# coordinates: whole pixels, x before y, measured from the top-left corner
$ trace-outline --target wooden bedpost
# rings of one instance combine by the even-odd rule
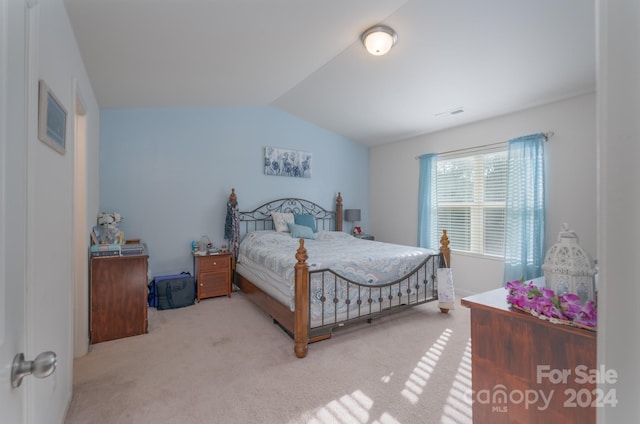
[[[232,191],[229,197],[229,203],[232,203],[236,201],[237,199],[237,197],[235,193],[235,189],[233,188],[232,187]]]
[[[294,352],[298,358],[304,358],[307,353],[309,338],[309,275],[308,271],[309,267],[306,261],[308,258],[307,252],[304,246],[304,240],[300,238],[300,245],[296,253],[297,264],[294,266],[295,272],[295,308],[294,341],[295,341]]]
[[[440,252],[443,253],[445,260],[447,269],[451,267],[450,262],[450,248],[448,247],[450,242],[448,237],[447,234],[447,230],[443,228],[443,234],[440,240]]]
[[[336,199],[336,231],[342,231],[343,217],[343,207],[341,193],[339,192]]]
[[[451,268],[450,257],[450,250],[449,245],[450,241],[447,235],[447,230],[443,228],[443,234],[440,240],[440,252],[443,254],[447,268]],[[446,314],[449,312],[449,308],[440,307],[441,313]]]

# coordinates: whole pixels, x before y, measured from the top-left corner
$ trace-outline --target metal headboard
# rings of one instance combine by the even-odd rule
[[[273,223],[271,215],[274,212],[301,214],[310,214],[315,218],[317,230],[333,231],[337,229],[336,211],[329,211],[315,203],[304,199],[296,198],[283,198],[266,203],[251,211],[239,211],[240,227],[240,234],[241,238],[246,234],[253,231],[269,230],[273,230]]]

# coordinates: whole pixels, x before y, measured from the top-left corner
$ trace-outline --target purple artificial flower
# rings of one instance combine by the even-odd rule
[[[537,312],[541,315],[543,315],[550,318],[565,319],[564,315],[559,307],[557,298],[553,297],[541,296],[537,298]]]
[[[527,283],[515,280],[506,283],[505,287],[508,291],[507,298],[507,302],[512,305],[530,312],[537,316],[558,319],[565,321],[571,321],[578,324],[592,328],[596,328],[597,324],[597,311],[595,302],[589,301],[582,305],[579,296],[569,293],[558,296],[554,291],[544,287],[539,287],[533,284],[533,280]]]
[[[541,289],[542,295],[543,296],[546,298],[551,299],[555,297],[555,293],[553,290],[542,287]]]
[[[514,281],[506,282],[505,287],[507,290],[518,289],[521,285],[523,283],[519,282],[521,281],[515,280]]]
[[[597,328],[597,310],[594,302],[590,300],[583,305],[581,310],[574,319],[575,323],[587,326],[593,328]]]
[[[552,302],[548,298],[541,296],[537,296],[530,299],[531,310],[536,311],[539,315],[548,316],[549,311],[553,306]]]
[[[527,296],[520,296],[516,294],[508,294],[507,297],[507,302],[511,304],[520,308],[525,309],[525,304],[527,300]]]
[[[569,320],[572,320],[581,312],[582,308],[581,301],[578,295],[571,293],[566,293],[559,296],[561,308],[565,315]]]

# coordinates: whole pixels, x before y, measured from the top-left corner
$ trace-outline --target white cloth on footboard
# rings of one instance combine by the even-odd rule
[[[439,308],[448,309],[455,309],[455,297],[453,281],[452,268],[440,268],[437,270],[438,292]]]

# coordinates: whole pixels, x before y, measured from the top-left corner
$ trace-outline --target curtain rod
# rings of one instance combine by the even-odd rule
[[[452,150],[438,153],[440,155],[455,153],[474,150],[495,146],[503,144],[509,141],[503,141],[499,142],[492,143],[471,147]],[[556,134],[552,131],[543,133],[544,140],[545,142],[552,138]],[[420,155],[415,157],[416,160],[420,159]]]

